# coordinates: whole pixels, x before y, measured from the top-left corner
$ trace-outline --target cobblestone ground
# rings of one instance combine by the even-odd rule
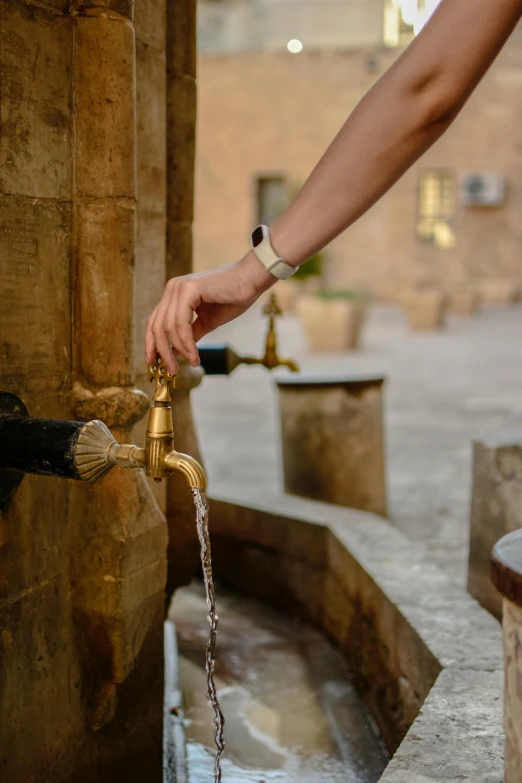
[[[279,322],[280,353],[297,359],[305,373],[382,373],[387,376],[386,405],[387,469],[390,514],[392,521],[408,535],[424,544],[432,557],[458,584],[466,583],[472,441],[498,428],[522,428],[522,307],[486,310],[471,319],[452,317],[444,331],[433,333],[409,333],[400,309],[378,306],[371,310],[361,350],[341,355],[315,355],[307,353],[301,326],[295,317],[286,317]],[[239,367],[230,378],[207,378],[193,396],[195,414],[211,487],[232,490],[239,485],[282,488],[277,399],[273,376],[261,368]],[[265,325],[258,309],[212,335],[208,342],[226,341],[243,353],[260,353]]]

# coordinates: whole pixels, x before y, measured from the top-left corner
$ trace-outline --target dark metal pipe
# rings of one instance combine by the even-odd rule
[[[207,375],[228,375],[241,363],[242,359],[231,347],[225,344],[212,344],[201,346],[198,348],[202,367]]]
[[[54,476],[79,480],[81,478],[74,463],[74,454],[80,430],[85,426],[84,422],[45,419],[7,415],[0,417],[0,470],[10,470],[41,475]]]

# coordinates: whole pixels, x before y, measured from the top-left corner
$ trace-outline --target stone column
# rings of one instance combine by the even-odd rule
[[[337,378],[300,376],[278,380],[282,438],[284,485],[286,491],[292,494],[386,515],[386,492],[382,397],[383,377]]]
[[[504,706],[505,750],[505,783],[519,783],[522,779],[522,690],[520,686],[522,679],[522,529],[505,536],[495,545],[491,559],[491,575],[494,585],[502,596],[503,614],[503,630],[505,673]]]
[[[491,583],[489,572],[490,553],[496,542],[504,535],[522,527],[522,431],[500,431],[474,443],[472,497],[470,521],[470,543],[468,567],[468,591],[487,609],[500,620],[502,613],[502,600]]]
[[[177,0],[167,4],[167,33],[166,48],[167,70],[167,217],[166,279],[192,272],[192,238],[196,113],[196,0]],[[167,494],[167,517],[169,529],[168,568],[168,594],[170,595],[176,587],[189,582],[198,566],[198,546],[193,503],[182,476],[174,475],[168,479]],[[190,404],[190,391],[201,382],[202,372],[182,362],[178,380],[178,388],[173,397],[173,409],[176,449],[189,454],[202,462]]]
[[[73,68],[75,120],[75,177],[73,197],[74,230],[77,240],[75,276],[76,299],[74,364],[76,416],[102,418],[120,442],[129,442],[132,426],[148,410],[148,399],[134,388],[133,325],[136,197],[136,118],[135,47],[131,0],[77,0]],[[111,721],[115,714],[120,687],[132,671],[139,653],[149,638],[160,641],[152,654],[152,669],[147,670],[149,694],[158,699],[157,714],[149,715],[161,733],[161,685],[162,659],[161,636],[166,568],[166,526],[141,471],[114,469],[99,486],[73,488],[69,513],[75,537],[72,553],[73,610],[84,644],[92,681],[90,724],[95,730]]]

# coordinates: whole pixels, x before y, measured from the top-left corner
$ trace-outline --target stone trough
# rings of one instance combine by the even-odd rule
[[[416,783],[468,781],[475,783],[501,783],[503,776],[503,740],[502,711],[503,659],[500,625],[475,600],[452,584],[425,556],[421,547],[408,540],[385,520],[375,515],[282,494],[270,496],[260,492],[259,498],[221,495],[211,498],[211,521],[215,578],[238,592],[299,615],[320,629],[345,653],[360,690],[393,757],[381,779],[382,783]]]

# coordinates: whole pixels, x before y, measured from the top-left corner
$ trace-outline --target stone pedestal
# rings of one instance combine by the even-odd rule
[[[493,582],[503,599],[503,631],[505,674],[504,707],[505,748],[505,783],[519,783],[522,779],[522,690],[520,686],[522,679],[522,530],[518,530],[503,537],[495,546],[491,559],[491,575]]]
[[[278,380],[283,455],[284,487],[287,492],[309,498],[386,515],[386,493],[382,393],[384,377],[343,377],[337,378],[301,376],[297,378]]]
[[[472,497],[470,527],[470,543],[467,590],[487,609],[500,619],[502,611],[501,599],[491,583],[489,573],[490,554],[493,547],[502,536],[522,527],[522,431],[501,431],[474,443]]]

